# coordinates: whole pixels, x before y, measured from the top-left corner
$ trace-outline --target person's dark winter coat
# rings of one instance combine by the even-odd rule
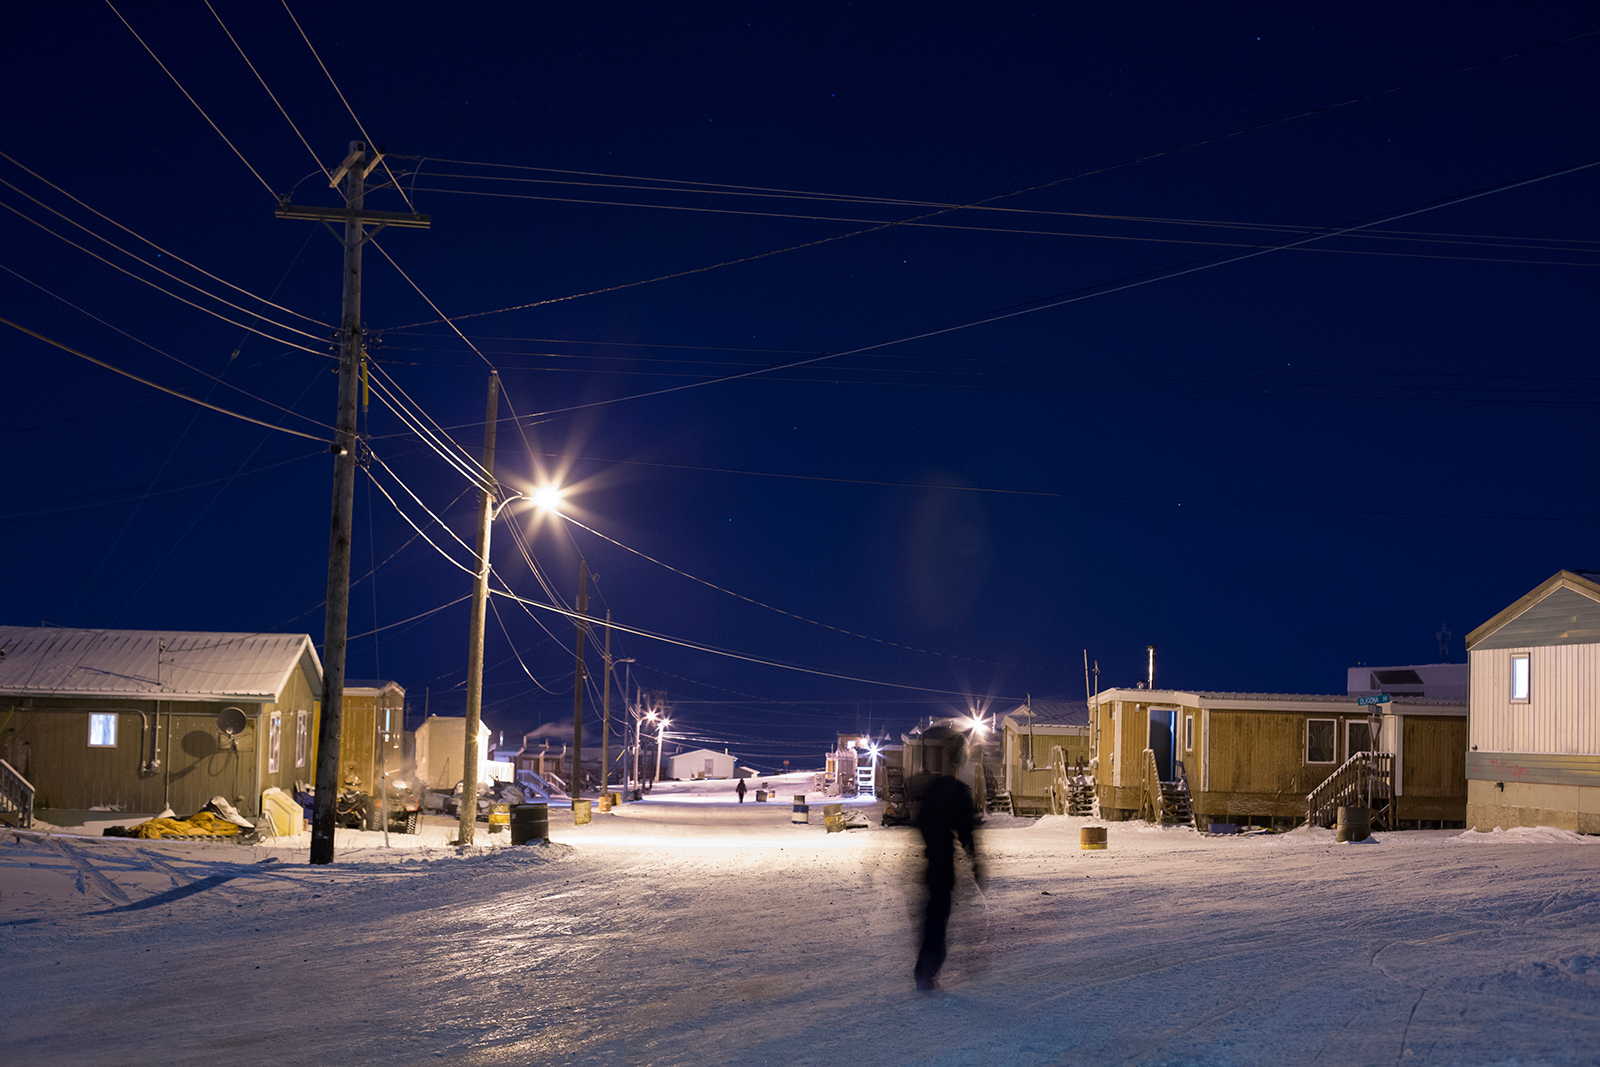
[[[956,878],[954,864],[957,841],[971,858],[975,880],[982,877],[982,869],[975,849],[972,793],[966,785],[952,775],[921,775],[913,788],[919,799],[918,826],[924,841],[927,860],[925,879],[927,895],[922,941],[914,972],[918,989],[937,989],[935,978],[946,957],[946,933]]]
[[[742,778],[738,780],[736,790],[740,803],[743,804],[747,791],[745,782]]]

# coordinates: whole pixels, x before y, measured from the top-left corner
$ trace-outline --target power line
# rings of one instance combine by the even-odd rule
[[[246,397],[327,430],[334,429],[320,421],[268,400],[224,380],[218,375],[211,374],[145,341],[90,312],[4,264],[0,264],[0,268],[13,276],[89,318],[154,352],[193,372],[209,379]]]
[[[214,130],[275,200],[278,195],[251,164],[178,80],[144,40],[133,28],[109,0],[106,0],[107,4],[149,54]]]
[[[572,198],[423,187],[421,191],[426,192],[575,204],[579,204],[810,221],[837,222],[852,224],[875,223],[879,225],[1026,236],[1037,236],[1229,248],[1253,248],[1258,246],[1249,242],[1189,239],[1184,238],[1053,230],[1044,230],[907,220],[879,220],[840,216],[804,215],[789,213],[749,211],[707,207]],[[1523,259],[1500,256],[1472,256],[1370,249],[1303,247],[1294,250],[1317,253],[1532,265],[1600,267],[1600,263],[1541,259]],[[1264,231],[1301,233],[1314,232],[1310,229],[1279,227],[1258,227]],[[1587,252],[1591,249],[1558,249],[1552,251]],[[677,277],[713,268],[671,275]],[[1518,247],[1496,244],[1492,247]],[[611,291],[606,289],[582,295]],[[1363,234],[1350,234],[1356,237],[1367,237]]]
[[[154,249],[163,256],[174,260],[216,282],[279,311],[305,320],[331,330],[332,326],[317,319],[276,303],[269,299],[261,297],[200,267],[192,262],[147,238],[112,218],[37,172],[33,170],[5,152],[0,151],[0,157],[5,159],[40,182],[84,209]],[[206,295],[213,295],[165,271],[161,271],[183,284],[187,284]],[[111,245],[133,258],[130,253],[116,245]],[[144,260],[138,260],[159,270],[162,269]],[[80,225],[79,228],[91,233],[91,235],[100,237]],[[10,186],[25,195],[29,195],[15,186]],[[49,207],[34,198],[30,197],[42,206]],[[59,211],[55,213],[66,219]]]
[[[242,58],[286,121],[316,162],[319,169],[326,178],[330,173],[322,163],[320,158],[294,122],[232,33],[216,11],[209,0],[205,0],[206,5]]]
[[[0,318],[0,324],[6,325],[77,357],[159,391],[228,416],[281,432],[327,444],[333,443],[330,439],[272,424],[207,402],[158,384],[89,355],[5,318]]]
[[[1593,161],[1398,211],[1280,244],[1259,246],[1249,251],[1165,268],[995,311],[910,334],[840,351],[830,352],[701,381],[544,411],[528,417],[539,418],[659,396],[794,368],[925,339],[1134,289],[1297,247],[1380,224],[1455,205],[1600,166],[1600,161]]]
[[[285,0],[282,1],[284,9],[310,51],[352,118],[361,134],[364,142],[371,147],[374,143],[367,132],[334,78]],[[379,161],[410,210],[415,214],[415,208],[406,192],[399,184],[388,164],[383,152],[379,148]]]
[[[1224,142],[1278,126],[1334,111],[1441,80],[1528,56],[1541,51],[1574,43],[1600,34],[1600,30],[1592,30],[1526,48],[1519,51],[1344,100],[1219,135],[1214,135],[1174,147],[1135,157],[962,205],[962,209],[977,209],[1005,200],[1189,151],[1205,146]],[[930,214],[850,232],[787,248],[669,275],[627,283],[595,291],[556,299],[565,300],[617,290],[719,268],[830,242],[865,235],[891,226],[921,221],[956,209],[946,208]],[[546,168],[484,163],[476,164],[460,160],[440,160],[446,162],[606,177],[631,177],[638,181],[637,176],[610,175],[581,171],[558,171]],[[550,300],[476,313],[461,318],[503,313],[554,302]],[[427,157],[400,157],[419,159],[419,165]],[[686,185],[705,183],[679,182]],[[429,323],[414,323],[410,326],[425,325]]]
[[[236,321],[221,313],[205,307],[132,272],[50,228],[11,205],[0,200],[0,206],[54,237],[130,277],[145,284],[186,305],[213,316],[236,327],[257,334],[277,343],[294,347],[311,354],[320,356],[326,354],[297,343],[276,337],[248,324]],[[270,322],[275,326],[317,341],[315,335],[264,318],[258,313],[242,308],[212,294],[206,293],[214,300],[261,320]],[[118,249],[141,263],[146,262],[124,250]],[[0,184],[10,185],[0,178]]]

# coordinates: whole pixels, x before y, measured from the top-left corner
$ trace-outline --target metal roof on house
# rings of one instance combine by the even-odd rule
[[[1181,690],[1151,690],[1127,688],[1105,689],[1098,694],[1097,700],[1112,699],[1162,705],[1173,703],[1183,697],[1198,698],[1212,704],[1231,702],[1248,703],[1319,703],[1354,705],[1356,698],[1348,694],[1314,694]],[[1395,705],[1416,706],[1465,707],[1465,699],[1441,699],[1404,695],[1392,695],[1391,700]]]
[[[296,669],[305,668],[315,695],[321,696],[322,666],[308,634],[228,633],[82,629],[0,626],[0,694],[43,697],[62,696],[124,697],[187,701],[239,700],[273,702],[283,693]]]
[[[1090,722],[1088,707],[1086,701],[1056,700],[1032,700],[1031,705],[1031,722],[1039,726],[1087,726]],[[1030,705],[1019,705],[1007,713],[1006,717],[1013,717],[1018,723],[1030,722],[1029,709]]]

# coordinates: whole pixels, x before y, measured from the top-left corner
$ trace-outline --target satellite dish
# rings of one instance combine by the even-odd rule
[[[223,709],[217,715],[217,725],[220,731],[232,738],[241,732],[247,724],[246,716],[240,708],[230,706]]]

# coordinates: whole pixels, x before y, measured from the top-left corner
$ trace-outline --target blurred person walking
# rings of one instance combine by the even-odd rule
[[[974,879],[981,882],[983,871],[974,843],[973,797],[970,788],[952,773],[965,759],[965,736],[947,725],[934,725],[923,733],[924,759],[937,751],[939,766],[937,773],[925,771],[914,779],[912,793],[916,805],[915,820],[923,838],[927,863],[925,875],[926,896],[921,944],[914,970],[917,989],[927,991],[939,989],[936,977],[947,955],[946,935],[955,883],[955,847],[958,840],[971,861]]]

